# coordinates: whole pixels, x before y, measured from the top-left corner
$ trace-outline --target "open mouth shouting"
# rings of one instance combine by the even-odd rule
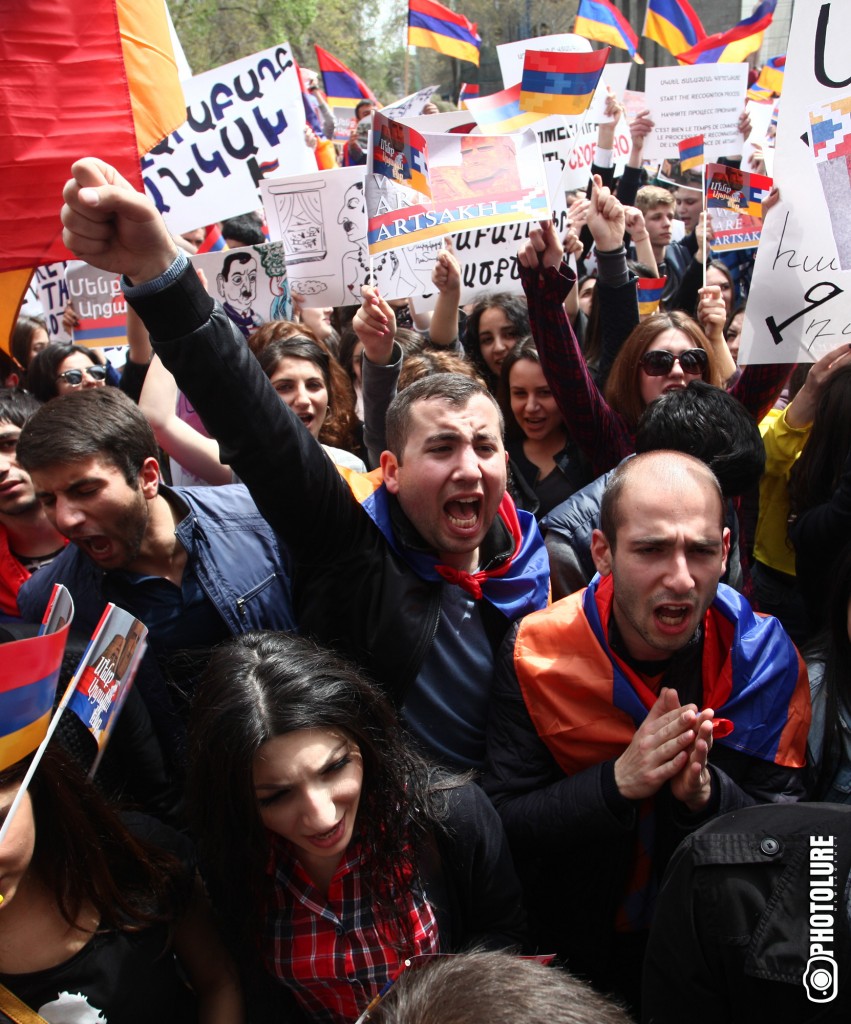
[[[452,499],[445,504],[444,508],[450,523],[453,528],[467,532],[474,530],[478,527],[481,508],[481,497],[468,497]]]

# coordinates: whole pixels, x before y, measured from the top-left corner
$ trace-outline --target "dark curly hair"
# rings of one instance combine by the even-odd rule
[[[526,302],[522,297],[506,293],[495,293],[479,296],[467,318],[462,342],[467,358],[473,363],[480,377],[485,380],[491,393],[495,393],[499,378],[490,370],[481,353],[479,331],[481,316],[489,309],[500,309],[509,321],[518,340],[530,334],[531,330]]]
[[[405,738],[388,701],[349,663],[308,640],[274,632],[248,632],[217,648],[195,692],[190,718],[188,792],[200,854],[213,899],[222,914],[228,933],[239,943],[256,945],[268,896],[266,869],[271,845],[260,815],[253,783],[253,765],[256,754],[267,741],[290,732],[317,728],[339,730],[358,746],[363,762],[363,786],[355,825],[363,849],[366,896],[392,934],[410,939],[409,926],[401,910],[415,875],[416,855],[424,840],[425,830],[440,822],[446,808],[439,795],[444,790]]]
[[[302,325],[293,325],[284,320],[264,325],[253,334],[249,342],[265,374],[271,378],[279,362],[285,358],[303,358],[315,365],[321,373],[328,395],[328,411],[318,438],[322,443],[354,452],[358,449],[358,421],[355,409],[354,390],[348,375],[326,345]]]

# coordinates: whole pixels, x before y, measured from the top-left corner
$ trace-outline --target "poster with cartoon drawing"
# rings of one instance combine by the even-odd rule
[[[365,205],[365,178],[363,168],[353,167],[267,180],[260,185],[271,238],[280,242],[283,248],[290,288],[301,296],[306,307],[313,308],[355,304],[360,302],[360,289],[363,284],[376,283],[386,298],[405,298],[431,290],[431,273],[440,244],[425,243],[409,250],[383,253],[370,259],[367,243],[367,225]]]
[[[202,272],[202,279],[209,294],[221,303],[226,313],[246,337],[256,328],[268,321],[292,318],[292,301],[289,291],[283,244],[277,241],[264,244],[195,255],[190,258],[196,269]]]

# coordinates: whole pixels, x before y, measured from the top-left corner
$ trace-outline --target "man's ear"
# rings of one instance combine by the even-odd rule
[[[612,570],[612,565],[613,555],[611,547],[606,537],[600,529],[593,529],[592,538],[590,548],[593,561],[597,570],[601,576],[608,576]]]
[[[390,450],[386,450],[381,453],[380,460],[380,464],[383,474],[384,483],[388,492],[394,495],[398,495],[399,489],[399,472],[400,464],[396,456]]]
[[[725,527],[722,533],[722,560],[721,571],[719,577],[724,575],[727,568],[731,538],[731,533],[729,528]]]
[[[139,473],[139,482],[144,496],[147,500],[151,500],[157,496],[159,490],[160,476],[160,470],[158,462],[154,457],[148,457],[143,463]]]

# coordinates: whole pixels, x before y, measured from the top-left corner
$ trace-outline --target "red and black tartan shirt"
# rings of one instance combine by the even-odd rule
[[[291,989],[303,1009],[316,1021],[331,1024],[352,1024],[399,966],[402,957],[387,941],[387,927],[376,928],[372,904],[364,899],[361,848],[357,839],[349,846],[331,882],[327,899],[313,884],[286,841],[274,835],[267,872],[272,880],[272,901],[267,910],[263,950],[268,970]],[[414,940],[403,956],[438,952],[438,927],[433,911],[420,890],[415,886],[406,893],[406,908]]]

